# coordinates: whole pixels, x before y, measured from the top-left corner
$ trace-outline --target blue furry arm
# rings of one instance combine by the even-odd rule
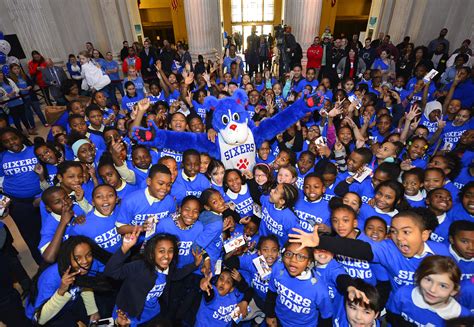
[[[287,108],[280,112],[276,115],[270,118],[264,120],[253,130],[255,141],[258,149],[264,141],[273,139],[277,134],[281,133],[301,119],[305,116],[305,114],[312,111],[310,107],[306,103],[304,99],[300,99]]]
[[[183,152],[189,149],[194,149],[200,152],[205,152],[216,159],[220,159],[220,153],[218,149],[218,145],[209,141],[206,133],[178,132],[159,129],[153,124],[149,124],[150,128],[135,127],[132,132],[133,137],[141,144],[148,146],[155,147],[159,149],[168,148],[177,151]]]

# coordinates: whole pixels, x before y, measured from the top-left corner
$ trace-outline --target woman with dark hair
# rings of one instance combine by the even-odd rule
[[[195,270],[202,260],[202,253],[194,253],[195,261],[178,270],[176,267],[178,255],[178,246],[177,239],[174,235],[166,234],[157,234],[146,242],[142,258],[125,264],[126,259],[130,256],[129,250],[137,243],[140,232],[136,225],[134,231],[124,235],[121,248],[115,252],[105,267],[105,274],[117,280],[124,280],[119,291],[112,317],[117,318],[117,313],[122,312],[127,316],[133,326],[144,323],[163,315],[167,311],[169,288],[170,282],[174,280],[180,280]]]
[[[47,66],[45,58],[36,50],[31,51],[32,59],[28,63],[28,68],[29,74],[33,80],[40,88],[47,103],[50,104],[51,102],[49,95],[49,92],[47,92],[47,84],[43,81],[42,72]]]
[[[397,76],[402,76],[406,80],[410,79],[412,67],[415,55],[414,48],[414,44],[412,43],[408,43],[401,53],[399,58],[396,64],[396,70]]]
[[[358,56],[358,48],[350,48],[348,51],[347,56],[342,58],[339,62],[337,66],[337,72],[340,79],[344,78],[349,77],[353,79],[360,79],[366,69],[366,65],[363,59]]]
[[[34,278],[30,296],[27,302],[26,313],[31,320],[42,326],[76,326],[79,321],[86,323],[100,319],[99,311],[94,296],[94,290],[106,290],[110,288],[109,284],[101,275],[105,264],[110,257],[109,253],[102,249],[92,240],[83,236],[72,236],[61,244],[56,263],[48,266],[42,266]],[[80,302],[79,296],[83,299]]]
[[[371,69],[376,69],[381,70],[383,74],[386,74],[390,77],[394,78],[395,76],[395,62],[390,57],[390,51],[387,49],[383,49],[385,50],[382,50],[379,57],[375,59],[375,60],[372,65]]]
[[[414,59],[412,62],[411,71],[410,69],[410,74],[413,75],[418,65],[422,64],[426,65],[427,69],[427,71],[429,71],[433,68],[433,64],[431,60],[429,59],[428,58],[428,48],[425,46],[419,46],[414,49]]]

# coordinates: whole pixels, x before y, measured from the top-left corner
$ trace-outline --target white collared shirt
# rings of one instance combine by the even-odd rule
[[[422,258],[424,257],[428,254],[430,254],[434,255],[435,253],[433,251],[426,242],[424,244],[424,248],[421,254],[422,255],[414,255],[414,258]]]
[[[158,199],[151,195],[149,191],[149,190],[148,186],[145,190],[145,196],[150,206],[154,204],[153,203],[162,201]]]
[[[181,175],[185,181],[188,181],[193,182],[196,178],[198,176],[197,174],[193,177],[187,176],[184,171],[183,169],[181,172]]]
[[[449,249],[449,251],[450,253],[456,261],[457,262],[461,261],[468,262],[474,262],[474,258],[468,259],[466,259],[458,255],[458,254],[450,244]]]
[[[229,189],[227,190],[226,195],[233,200],[237,199],[238,195],[242,195],[246,194],[248,190],[248,186],[247,184],[243,184],[240,189],[239,193],[236,193],[232,191]]]

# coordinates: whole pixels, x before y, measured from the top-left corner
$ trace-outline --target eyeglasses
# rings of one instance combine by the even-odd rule
[[[284,257],[291,260],[295,255],[297,261],[300,262],[304,262],[304,261],[309,259],[309,257],[300,253],[294,253],[290,251],[285,251],[283,254]]]

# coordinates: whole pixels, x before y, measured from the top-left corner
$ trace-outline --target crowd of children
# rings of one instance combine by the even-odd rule
[[[156,61],[156,79],[145,83],[135,66],[128,66],[121,107],[110,105],[110,98],[102,92],[93,93],[87,103],[77,99],[68,100],[66,112],[53,125],[46,139],[37,136],[32,143],[18,128],[10,127],[8,118],[0,115],[1,179],[3,193],[0,201],[3,217],[10,214],[39,268],[31,282],[19,263],[10,232],[0,220],[0,320],[11,326],[75,326],[78,321],[124,326],[379,326],[388,322],[392,326],[442,326],[446,323],[472,325],[474,310],[474,127],[472,103],[464,91],[473,83],[470,67],[459,67],[453,81],[446,85],[424,78],[428,67],[420,62],[409,82],[378,69],[367,69],[360,78],[345,78],[337,83],[322,75],[316,80],[313,68],[307,69],[305,77],[299,64],[281,79],[267,71],[252,77],[242,71],[237,58],[225,57],[205,67],[204,72],[194,74],[189,64],[167,75]],[[212,141],[217,136],[211,121],[214,108],[205,104],[205,97],[228,98],[239,88],[248,93],[248,102],[242,104],[254,126],[282,111],[299,99],[316,92],[325,98],[322,106],[273,138],[262,143],[251,169],[226,169],[221,161],[191,148],[183,152],[170,148],[151,148],[135,140],[132,130],[152,122],[160,128],[180,133],[205,133]],[[12,282],[17,280],[23,288],[24,305]],[[8,83],[0,71],[0,82]]]

